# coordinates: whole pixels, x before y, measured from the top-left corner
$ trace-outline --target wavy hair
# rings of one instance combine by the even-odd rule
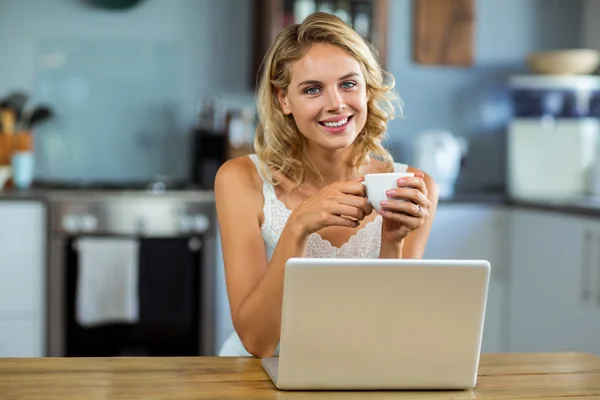
[[[280,32],[270,47],[261,65],[262,71],[257,90],[257,107],[258,121],[254,144],[255,151],[261,161],[261,168],[264,176],[274,185],[278,184],[267,170],[273,169],[292,180],[296,187],[304,183],[307,175],[305,171],[311,171],[317,176],[321,176],[311,162],[305,151],[305,137],[300,134],[292,116],[283,114],[277,96],[277,90],[287,91],[291,78],[291,65],[302,58],[311,46],[317,44],[329,44],[339,47],[359,61],[365,78],[368,97],[366,124],[354,141],[351,157],[352,165],[358,167],[373,156],[383,161],[387,169],[391,170],[393,161],[392,157],[382,144],[389,120],[396,117],[396,101],[398,97],[394,90],[395,82],[394,77],[383,70],[376,58],[376,50],[353,29],[336,16],[320,12],[316,12],[307,17],[302,23],[289,26]]]

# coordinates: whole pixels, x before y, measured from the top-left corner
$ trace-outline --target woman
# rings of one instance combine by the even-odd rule
[[[391,155],[380,145],[388,120],[394,116],[393,77],[385,84],[384,75],[369,46],[357,33],[335,16],[316,12],[305,19],[302,24],[289,27],[279,34],[266,56],[257,95],[259,123],[255,140],[256,155],[229,160],[219,169],[215,184],[216,203],[224,260],[228,295],[235,332],[224,344],[219,355],[267,357],[276,354],[280,333],[284,264],[291,257],[342,257],[421,258],[428,238],[437,201],[437,189],[431,177],[404,164],[394,164]],[[409,201],[389,201],[378,215],[368,203],[360,177],[368,173],[393,171],[414,172],[416,177],[401,179],[389,195]]]

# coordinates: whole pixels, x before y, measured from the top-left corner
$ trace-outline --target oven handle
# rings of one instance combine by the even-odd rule
[[[191,252],[199,252],[202,248],[202,241],[200,237],[196,236],[191,236],[188,241],[188,246]],[[72,251],[79,252],[78,239],[85,237],[92,237],[90,236],[80,236],[76,239],[71,241]],[[118,235],[116,236],[111,236],[109,237],[129,238],[133,238],[141,240],[145,239],[143,237],[124,235]],[[96,236],[99,237],[106,237],[104,236]]]

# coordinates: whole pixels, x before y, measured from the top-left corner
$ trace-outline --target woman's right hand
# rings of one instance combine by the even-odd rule
[[[290,221],[299,229],[300,234],[307,236],[326,227],[333,226],[357,227],[361,220],[372,213],[372,208],[365,196],[365,186],[358,181],[348,181],[346,182],[339,182],[331,184],[322,189],[295,208],[290,217]]]

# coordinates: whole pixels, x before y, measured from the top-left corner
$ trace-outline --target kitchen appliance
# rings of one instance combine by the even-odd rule
[[[191,179],[194,184],[205,189],[213,189],[216,173],[220,166],[229,159],[253,153],[253,144],[256,126],[254,105],[246,104],[228,105],[226,101],[218,96],[211,96],[203,99],[199,106],[197,123],[192,131],[191,162]]]
[[[192,153],[190,157],[191,163],[191,181],[200,188],[212,190],[214,187],[214,181],[219,167],[228,159],[227,155],[228,141],[227,135],[224,132],[198,128],[192,131]]]
[[[455,185],[460,173],[462,160],[466,153],[466,141],[460,138],[448,131],[442,130],[429,130],[420,133],[416,136],[414,144],[414,163],[417,168],[421,169],[433,177],[437,184],[439,189],[439,198],[444,199],[452,197],[455,191]]]
[[[111,356],[136,355],[187,356],[216,354],[215,325],[216,221],[213,192],[182,189],[168,189],[149,184],[148,189],[104,188],[88,186],[80,190],[75,188],[48,193],[50,234],[48,284],[48,356]],[[145,325],[141,322],[128,324],[118,323],[94,327],[83,326],[76,319],[77,280],[81,270],[81,256],[78,244],[82,238],[133,238],[145,249],[146,259],[151,258],[152,270],[145,269],[146,278],[152,274],[155,283],[171,279],[180,262],[173,259],[186,260],[185,279],[180,280],[177,286],[187,293],[186,302],[180,305],[186,310],[186,323]],[[140,283],[140,293],[145,290],[147,298],[153,298],[162,306],[161,295],[167,300],[165,293],[152,293],[152,285],[143,287]],[[163,249],[177,249],[164,258]],[[144,272],[140,263],[140,281]],[[159,318],[168,319],[163,313]]]
[[[226,160],[253,153],[253,143],[255,127],[249,111],[228,111],[225,129],[220,130],[203,127],[199,127],[193,130],[192,137],[193,142],[191,159],[192,163],[191,171],[192,181],[195,185],[205,189],[213,189],[215,177],[218,169]]]
[[[507,185],[510,197],[523,199],[538,198],[564,198],[582,196],[589,193],[590,173],[597,157],[597,146],[600,129],[600,76],[533,76],[523,75],[510,77],[509,84],[513,106],[513,117],[508,124],[507,145]]]

